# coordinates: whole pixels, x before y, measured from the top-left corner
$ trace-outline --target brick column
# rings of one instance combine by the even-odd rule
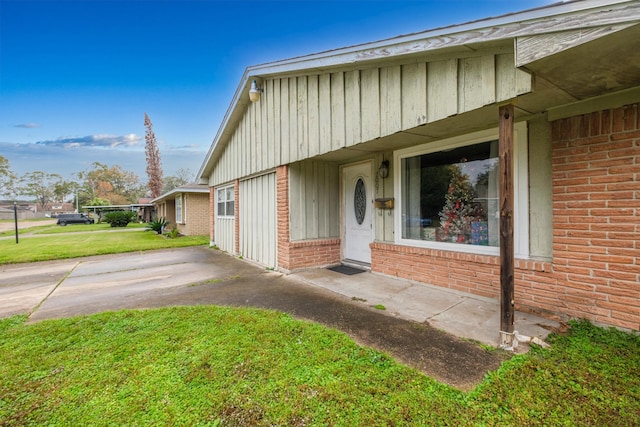
[[[290,218],[288,170],[288,166],[284,165],[277,168],[276,173],[277,212],[277,233],[278,267],[288,270],[291,268],[290,259]]]
[[[239,197],[240,194],[239,181],[237,178],[234,183],[234,202],[235,232],[234,230],[235,238],[235,252],[236,254],[240,252],[240,223],[239,212],[240,208]]]
[[[215,205],[216,207],[215,200],[215,189],[212,185],[209,189],[209,230],[210,244],[215,243]]]

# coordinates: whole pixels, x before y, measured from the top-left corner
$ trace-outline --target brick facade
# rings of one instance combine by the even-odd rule
[[[552,124],[553,158],[553,264],[556,283],[542,286],[556,294],[556,305],[569,315],[632,329],[640,330],[640,123],[639,104],[559,120]],[[532,298],[531,304],[536,304],[536,299]]]
[[[234,253],[239,253],[240,249],[240,205],[239,201],[240,193],[240,183],[237,178],[234,182],[234,216],[235,220],[234,225],[235,229],[234,232],[235,234]]]
[[[592,320],[597,322],[636,330],[640,329],[640,124],[639,104],[559,120],[552,123],[553,262],[516,260],[515,273],[516,308]],[[500,272],[499,257],[402,246],[377,242],[372,244],[372,270],[387,274],[489,297],[498,297],[500,288]]]
[[[324,267],[341,263],[341,252],[340,239],[336,238],[331,239],[319,239],[290,242],[288,251],[289,255],[288,260],[289,270],[293,270],[312,267]]]
[[[181,233],[191,236],[198,235],[209,235],[209,229],[208,225],[209,217],[209,193],[186,193],[184,196],[184,204],[183,209],[185,222],[179,226]]]
[[[371,243],[372,270],[380,273],[444,287],[468,293],[490,297],[497,297],[500,287],[500,270],[499,257],[413,247],[379,242]]]
[[[289,191],[288,166],[279,166],[276,170],[277,216],[277,236],[278,266],[285,270],[291,270],[289,259],[290,228]]]
[[[216,205],[215,188],[213,186],[209,188],[209,232],[210,242],[215,242],[215,209]]]

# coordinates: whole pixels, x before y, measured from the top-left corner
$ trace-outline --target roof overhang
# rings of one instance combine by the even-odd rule
[[[81,206],[82,209],[94,209],[98,210],[111,209],[123,210],[124,209],[130,209],[142,207],[153,207],[153,204],[149,203],[142,203],[144,204],[136,203],[138,204],[116,205],[93,205]]]
[[[445,58],[462,57],[489,51],[496,52],[516,52],[516,65],[536,74],[536,89],[541,94],[546,90],[556,98],[551,105],[574,102],[593,95],[604,88],[610,92],[620,91],[639,83],[640,50],[637,43],[632,43],[626,50],[631,61],[613,61],[607,48],[613,37],[623,39],[634,37],[639,41],[640,2],[636,0],[583,0],[565,2],[521,12],[350,47],[248,67],[245,71],[223,120],[197,175],[201,183],[206,183],[222,151],[250,103],[248,94],[252,80],[378,67],[386,64],[416,61],[433,61]],[[540,95],[521,105],[524,111],[534,111],[548,99],[547,95]],[[584,75],[576,77],[586,66],[594,69],[593,78]],[[613,83],[607,80],[614,62]],[[553,49],[543,49],[552,42]],[[590,58],[598,64],[588,63]]]
[[[167,199],[174,197],[179,194],[209,194],[209,188],[206,186],[199,186],[197,187],[192,186],[188,187],[178,187],[156,198],[151,200],[150,202],[152,205]]]
[[[640,23],[626,23],[615,25],[606,25],[583,30],[576,30],[559,33],[517,39],[517,50],[516,57],[517,65],[526,69],[567,93],[577,101],[629,89],[638,85],[640,79]],[[640,20],[640,3],[636,3],[625,12],[633,11]],[[545,49],[545,46],[555,46],[556,50]],[[616,49],[610,48],[616,45]]]

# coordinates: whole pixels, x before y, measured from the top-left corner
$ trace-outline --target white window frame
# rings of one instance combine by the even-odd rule
[[[432,153],[480,143],[492,140],[499,140],[498,127],[465,135],[446,139],[400,150],[394,152],[394,190],[397,201],[394,215],[395,243],[403,245],[451,251],[490,255],[499,255],[500,247],[461,244],[423,240],[407,239],[402,237],[402,172],[401,163],[403,159],[420,155]],[[528,171],[527,122],[515,123],[514,130],[514,242],[514,255],[518,258],[529,258],[529,196]]]
[[[228,185],[216,189],[216,194],[215,209],[217,218],[235,218],[235,212],[237,208],[235,198],[235,185]],[[232,215],[228,215],[226,211],[227,203],[231,201],[235,202],[234,203],[234,211]],[[219,203],[225,203],[225,212],[221,215],[218,207]],[[221,201],[220,197],[221,192],[224,196]],[[231,194],[232,198],[226,197]],[[227,191],[231,189],[231,192]]]
[[[176,223],[182,224],[183,220],[183,203],[182,194],[178,194],[175,198],[175,209]]]

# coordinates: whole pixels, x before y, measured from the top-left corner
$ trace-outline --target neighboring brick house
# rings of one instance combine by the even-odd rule
[[[587,0],[555,4],[514,14],[246,68],[226,116],[198,173],[200,182],[209,186],[211,195],[210,239],[219,248],[285,272],[344,263],[362,266],[375,272],[493,298],[502,296],[505,265],[512,263],[515,308],[554,316],[586,318],[599,323],[640,330],[640,1]]]
[[[156,206],[156,218],[165,218],[169,223],[167,227],[168,231],[176,227],[182,235],[209,235],[209,219],[210,215],[209,210],[209,189],[207,185],[193,184],[186,184],[186,185],[176,188],[150,201]]]

